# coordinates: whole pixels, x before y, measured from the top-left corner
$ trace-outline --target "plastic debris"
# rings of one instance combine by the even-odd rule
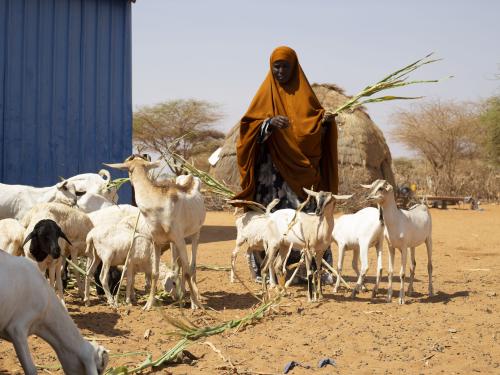
[[[318,363],[318,368],[322,368],[327,366],[328,365],[336,366],[336,361],[330,358],[323,358],[325,359],[321,359]]]
[[[284,368],[284,374],[288,374],[289,370],[290,371],[297,366],[308,369],[311,367],[308,365],[304,365],[298,362],[294,361],[287,362]]]

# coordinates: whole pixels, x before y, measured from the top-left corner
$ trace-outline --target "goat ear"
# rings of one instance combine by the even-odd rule
[[[153,169],[161,166],[161,161],[159,160],[154,161],[156,162],[151,162],[147,163],[146,167],[148,168],[146,169]]]
[[[32,232],[28,234],[28,235],[24,241],[22,245],[24,247],[25,244],[29,241],[35,237],[35,234],[36,236],[34,229]]]
[[[60,228],[59,230],[59,237],[63,238],[67,242],[72,246],[72,244],[69,239],[68,239],[64,233]]]
[[[318,196],[318,193],[313,191],[306,188],[303,188],[303,189],[308,195],[316,197]]]
[[[64,179],[55,186],[59,189],[60,189],[66,186],[68,182],[68,181]]]
[[[105,163],[102,164],[111,168],[128,171],[129,169],[127,164],[125,163],[113,163],[111,164]]]
[[[333,194],[332,196],[337,200],[346,200],[350,199],[353,195],[354,194],[348,195],[337,195]]]

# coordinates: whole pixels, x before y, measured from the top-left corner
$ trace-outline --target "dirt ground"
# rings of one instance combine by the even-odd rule
[[[435,297],[427,297],[427,258],[424,246],[417,248],[416,295],[408,298],[405,306],[398,305],[399,276],[395,278],[395,297],[391,304],[386,303],[382,294],[375,303],[371,303],[369,290],[352,301],[346,289],[334,296],[331,285],[325,288],[325,300],[320,303],[306,303],[305,285],[292,286],[290,296],[260,321],[237,332],[233,330],[207,339],[216,351],[204,340],[199,340],[187,349],[198,358],[194,363],[167,366],[155,372],[163,374],[280,374],[289,360],[311,365],[310,369],[296,367],[289,374],[469,374],[473,373],[500,374],[500,226],[500,206],[485,205],[483,212],[464,209],[432,210],[434,249],[433,259]],[[214,324],[246,315],[258,301],[240,283],[230,284],[227,271],[198,270],[198,280],[207,313],[165,304],[149,312],[142,311],[140,306],[124,307],[114,310],[94,297],[92,307],[84,307],[72,290],[66,300],[69,312],[85,337],[97,340],[107,348],[113,356],[110,360],[111,366],[140,364],[146,355],[118,357],[113,355],[130,352],[149,351],[155,358],[172,347],[178,339],[167,334],[173,330],[163,316],[183,316],[199,325]],[[203,230],[198,256],[198,264],[228,266],[235,236],[234,217],[230,213],[210,212]],[[55,354],[40,338],[32,337],[29,342],[36,364],[51,367],[59,365]],[[11,344],[3,341],[0,345],[0,373],[16,374],[22,372]],[[244,257],[242,253],[237,261],[239,273],[253,291],[259,293],[260,285],[250,282]],[[347,280],[352,283],[351,256],[349,252],[345,259],[344,270]],[[335,360],[337,365],[317,369],[318,360],[328,357]],[[369,275],[374,276],[374,251],[371,250]],[[61,371],[46,369],[39,373],[63,373]],[[387,269],[387,252],[384,250],[384,269]],[[143,337],[148,328],[152,331],[148,340]],[[369,276],[367,285],[370,290],[374,278]],[[384,276],[381,293],[385,293],[386,280]],[[170,254],[164,253],[163,259],[169,262]],[[400,258],[398,253],[396,260],[397,271]]]

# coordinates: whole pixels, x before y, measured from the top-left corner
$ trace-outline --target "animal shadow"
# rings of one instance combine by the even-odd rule
[[[116,329],[115,326],[120,318],[120,314],[113,312],[86,312],[84,313],[72,313],[71,316],[75,322],[79,329],[86,329],[91,331],[96,334],[102,334],[106,336],[117,336],[124,335],[131,332],[127,330]]]
[[[207,225],[202,227],[200,237],[200,243],[207,243],[214,242],[236,240],[236,228],[233,226]]]
[[[414,297],[420,297],[418,296],[425,297],[419,300],[420,303],[441,303],[446,304],[452,300],[459,297],[468,297],[471,293],[468,291],[459,291],[449,294],[445,292],[439,291],[434,295],[430,296],[426,295],[428,294],[414,293]]]
[[[213,291],[211,292],[204,292],[203,295],[206,305],[216,310],[231,309],[248,309],[254,306],[258,301],[252,294],[248,293],[243,294],[233,293],[229,293],[221,291]]]

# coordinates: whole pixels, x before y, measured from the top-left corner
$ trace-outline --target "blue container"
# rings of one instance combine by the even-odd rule
[[[131,47],[131,2],[123,0],[0,0],[0,182],[11,184],[24,184],[36,186],[48,186],[57,183],[60,176],[69,177],[79,173],[96,172],[103,167],[101,162],[120,162],[132,152]],[[122,190],[120,194],[127,202],[130,198],[130,193]],[[125,176],[122,172],[111,170],[113,178]]]

